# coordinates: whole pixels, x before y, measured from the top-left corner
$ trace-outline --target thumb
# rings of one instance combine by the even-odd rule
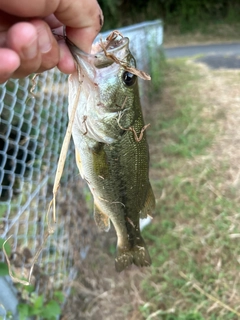
[[[55,12],[55,15],[59,21],[60,21],[66,26],[66,30],[67,36],[74,44],[82,50],[86,52],[90,52],[92,43],[95,38],[101,29],[103,24],[103,15],[101,10],[96,0],[61,0],[57,9]]]

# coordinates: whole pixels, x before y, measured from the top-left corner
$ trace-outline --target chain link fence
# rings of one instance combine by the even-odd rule
[[[33,256],[42,243],[47,226],[46,217],[47,208],[52,196],[52,188],[59,155],[67,125],[68,91],[67,76],[55,69],[40,74],[36,81],[36,87],[34,93],[34,97],[29,93],[32,86],[31,77],[18,80],[11,80],[0,86],[0,237],[5,239],[12,235],[9,241],[11,248],[10,260],[15,274],[18,278],[27,277]],[[35,287],[38,292],[50,292],[56,288],[67,289],[69,282],[75,277],[74,262],[74,255],[78,254],[83,260],[88,248],[84,237],[85,219],[87,209],[85,205],[87,194],[76,167],[73,143],[71,143],[68,153],[60,189],[57,196],[57,220],[55,233],[48,240],[38,260],[33,273],[33,279]],[[160,21],[154,21],[120,29],[124,36],[130,37],[131,50],[137,61],[139,69],[150,72],[152,61],[151,53],[162,45],[162,25]],[[148,99],[149,83],[139,81],[142,103],[146,107],[149,103]],[[0,250],[0,258],[4,260],[3,254]],[[104,38],[109,32],[100,35]]]
[[[46,212],[52,196],[52,188],[59,155],[67,124],[67,76],[55,69],[41,74],[37,82],[37,86],[34,98],[29,94],[32,84],[31,79],[27,78],[20,80],[10,80],[0,88],[1,95],[0,150],[0,230],[1,238],[6,238],[12,235],[10,242],[12,248],[10,258],[14,272],[18,278],[27,278],[33,255],[43,242],[44,234],[47,229]],[[37,290],[44,291],[46,282],[49,289],[62,286],[64,278],[73,276],[71,248],[65,226],[69,224],[70,215],[68,208],[62,210],[62,203],[71,203],[71,193],[68,187],[77,176],[77,171],[74,163],[73,148],[69,150],[65,171],[63,176],[59,202],[61,206],[57,208],[59,213],[56,227],[56,231],[47,243],[34,270],[34,283]]]

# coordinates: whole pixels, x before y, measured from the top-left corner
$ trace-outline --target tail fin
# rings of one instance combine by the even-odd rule
[[[151,264],[151,259],[143,239],[139,239],[139,243],[135,244],[131,249],[123,249],[118,248],[118,251],[117,256],[115,260],[115,268],[117,272],[120,272],[124,270],[124,269],[132,264],[134,264],[139,267],[150,266]]]

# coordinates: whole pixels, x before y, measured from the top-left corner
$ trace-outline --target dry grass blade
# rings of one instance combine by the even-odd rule
[[[53,204],[53,221],[56,222],[55,213],[55,202],[57,191],[59,187],[60,183],[60,179],[61,179],[67,154],[69,144],[71,137],[73,123],[75,116],[76,110],[78,105],[78,101],[80,96],[81,88],[81,83],[80,83],[76,96],[75,101],[69,121],[66,133],[64,139],[62,147],[59,158],[56,174],[53,189],[53,198],[49,205],[48,214]]]
[[[157,317],[158,315],[165,314],[163,315],[167,314],[171,314],[174,313],[175,310],[173,309],[169,309],[171,310],[162,311],[164,310],[158,310],[149,315],[146,319],[146,320],[150,320]]]
[[[225,309],[235,314],[240,317],[240,313],[229,306],[217,298],[203,290],[194,280],[187,279],[189,278],[181,271],[179,272],[180,276],[189,281],[189,283],[191,283],[193,288],[200,292],[202,294],[206,296],[209,300],[213,301],[224,308]]]
[[[11,267],[11,263],[8,257],[5,247],[6,244],[12,236],[13,235],[9,236],[4,242],[2,247],[3,249],[3,250],[7,263],[9,271],[9,275],[13,281],[20,283],[27,286],[28,285],[30,284],[30,274],[29,277],[28,281],[23,280],[16,278],[13,274]]]
[[[35,98],[35,94],[33,93],[35,89],[37,84],[36,81],[36,80],[40,74],[41,73],[36,73],[33,77],[31,81],[32,81],[32,86],[30,90],[31,95]]]
[[[133,132],[135,141],[138,142],[140,142],[142,140],[144,131],[150,126],[150,123],[146,125],[143,126],[139,134],[139,137],[137,134],[136,129],[135,131],[134,127],[124,128],[120,125],[120,121],[123,114],[123,112],[119,112],[119,115],[117,121],[118,125],[122,130],[129,131]],[[126,98],[124,101],[124,105],[126,100]],[[123,109],[123,106],[122,107]]]
[[[110,42],[106,44],[108,45],[104,45],[102,41],[102,39],[100,45],[103,50],[106,57],[112,60],[116,63],[120,65],[127,71],[143,79],[144,80],[151,80],[151,79],[150,75],[149,75],[143,71],[139,70],[138,69],[119,59],[113,54],[109,52],[107,52],[107,48],[108,48],[110,43],[115,37],[111,38],[111,33],[107,39],[111,39],[108,41]],[[117,31],[115,31],[114,36],[116,32]]]
[[[146,125],[142,128],[140,133],[138,137],[137,134],[134,128],[133,127],[129,127],[129,130],[133,132],[134,133],[134,137],[136,142],[140,142],[142,140],[144,131],[150,126],[150,123]]]

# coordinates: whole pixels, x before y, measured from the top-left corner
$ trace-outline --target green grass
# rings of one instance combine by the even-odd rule
[[[152,182],[157,200],[157,206],[153,222],[143,233],[153,258],[153,264],[151,272],[141,284],[146,303],[138,308],[143,319],[185,320],[218,319],[238,319],[237,315],[222,306],[217,305],[208,295],[214,296],[233,309],[238,310],[238,294],[233,295],[233,285],[239,293],[240,286],[237,280],[240,268],[237,258],[240,254],[239,240],[230,238],[229,234],[239,233],[239,226],[237,222],[239,209],[238,191],[233,185],[227,192],[223,192],[223,187],[226,180],[226,169],[229,163],[223,162],[217,163],[211,150],[211,145],[219,133],[218,125],[215,112],[207,116],[204,111],[207,106],[198,89],[199,84],[204,82],[203,73],[194,65],[189,66],[184,59],[168,62],[165,71],[166,80],[161,105],[153,110],[152,127],[149,137],[152,157],[152,167],[151,172]],[[205,293],[201,292],[193,285],[197,283]]]
[[[85,261],[80,263],[77,284],[65,311],[69,315],[77,317],[82,312],[83,318],[102,319],[150,320],[154,319],[167,320],[236,320],[240,318],[235,314],[239,311],[240,289],[239,276],[240,266],[240,253],[239,238],[240,234],[239,187],[237,180],[239,164],[237,155],[238,147],[225,150],[232,144],[220,143],[228,136],[227,128],[236,128],[236,132],[229,132],[238,140],[238,113],[229,120],[229,114],[238,110],[236,101],[232,97],[238,97],[239,73],[232,71],[209,71],[187,60],[180,59],[161,65],[160,91],[154,93],[155,103],[149,104],[146,121],[152,123],[147,132],[151,158],[150,177],[157,202],[152,223],[142,231],[152,258],[152,267],[141,269],[134,266],[119,274],[114,271],[114,259],[116,243],[116,237],[113,227],[108,234],[98,232],[96,227],[88,222],[92,233],[91,248]]]
[[[213,21],[207,21],[203,20],[198,22],[193,28],[191,24],[187,24],[186,26],[180,24],[174,23],[165,22],[164,27],[164,46],[181,46],[194,44],[198,45],[202,43],[223,43],[240,42],[239,29],[239,20],[236,20],[229,23],[226,18],[225,20]]]

